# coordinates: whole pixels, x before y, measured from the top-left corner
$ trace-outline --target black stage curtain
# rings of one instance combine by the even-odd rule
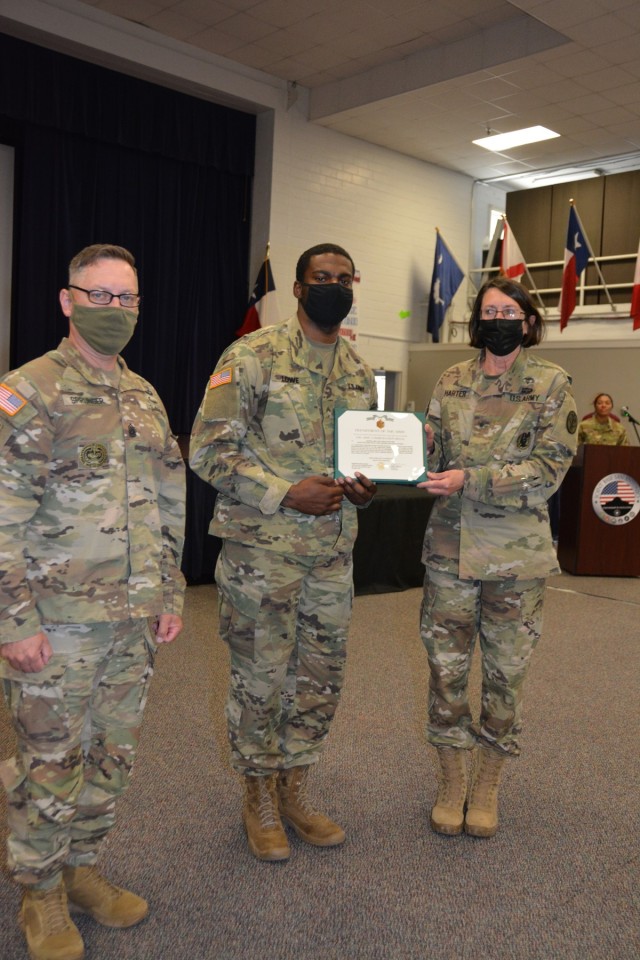
[[[57,291],[67,283],[67,263],[83,246],[96,242],[118,243],[130,249],[136,257],[143,300],[138,328],[124,355],[129,365],[155,385],[166,405],[174,431],[188,434],[211,369],[241,322],[247,304],[251,185],[255,139],[255,118],[5,36],[0,36],[0,133],[16,147],[16,191],[11,365],[15,367],[55,346],[68,327],[57,303]]]
[[[69,259],[85,246],[97,242],[115,243],[130,249],[136,258],[143,301],[137,330],[124,355],[128,364],[156,387],[166,406],[174,432],[188,435],[209,375],[223,349],[233,340],[246,310],[249,286],[250,203],[255,147],[255,116],[188,96],[0,34],[0,140],[16,147],[11,366],[16,367],[56,346],[69,329],[56,300],[59,289],[66,286]],[[215,494],[209,486],[192,474],[188,475],[187,536],[183,569],[190,583],[211,580],[218,542],[206,535]]]

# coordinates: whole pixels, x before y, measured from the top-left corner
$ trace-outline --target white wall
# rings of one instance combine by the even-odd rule
[[[263,189],[262,167],[271,165],[271,202],[268,214],[259,216],[260,196],[254,211],[254,242],[252,271],[256,271],[268,238],[281,316],[288,316],[296,305],[291,292],[297,258],[302,251],[315,243],[329,241],[342,245],[350,252],[362,274],[358,292],[359,304],[358,350],[372,366],[401,372],[400,403],[405,404],[409,343],[424,342],[437,225],[463,269],[467,268],[471,213],[472,179],[307,122],[304,91],[290,110],[276,110],[272,124],[260,116],[256,191]],[[463,285],[452,309],[463,314],[466,292]],[[273,154],[262,148],[272,140]]]

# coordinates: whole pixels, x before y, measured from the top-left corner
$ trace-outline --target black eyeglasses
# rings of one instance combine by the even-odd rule
[[[494,320],[500,313],[505,320],[515,320],[525,316],[524,312],[515,307],[506,307],[501,309],[492,306],[488,306],[481,309],[480,313],[483,320]]]
[[[139,294],[128,293],[114,294],[104,290],[88,290],[72,284],[68,284],[69,288],[76,289],[86,293],[90,302],[99,305],[109,305],[115,297],[117,298],[122,306],[126,308],[139,306],[142,298]]]

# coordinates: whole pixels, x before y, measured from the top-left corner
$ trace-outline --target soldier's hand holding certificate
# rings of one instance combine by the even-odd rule
[[[360,410],[336,410],[335,415],[335,477],[352,477],[359,472],[375,482],[416,483],[427,478],[427,459],[424,426],[424,415],[411,412]]]

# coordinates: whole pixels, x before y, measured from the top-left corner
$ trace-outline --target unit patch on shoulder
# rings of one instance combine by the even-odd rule
[[[0,383],[0,408],[12,417],[27,404],[27,400],[4,383]]]
[[[578,424],[577,414],[573,410],[567,414],[566,426],[568,433],[572,435],[576,432]]]
[[[227,384],[232,383],[233,379],[233,369],[229,367],[216,372],[211,375],[209,382],[209,390]]]

